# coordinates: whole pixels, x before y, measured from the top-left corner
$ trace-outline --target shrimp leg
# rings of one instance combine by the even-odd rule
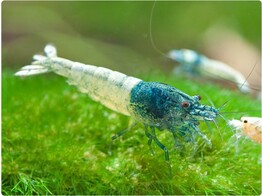
[[[112,136],[109,149],[109,153],[111,156],[112,152],[111,150],[113,141],[120,137],[136,126],[138,123],[135,123],[133,124],[129,127],[119,132],[113,136]]]
[[[154,141],[158,146],[160,148],[164,151],[165,155],[165,159],[168,167],[170,176],[172,177],[172,172],[169,156],[169,152],[166,146],[163,145],[157,138],[155,132],[155,128],[152,126],[150,126],[151,134],[152,138]]]
[[[145,133],[148,138],[148,144],[151,154],[154,155],[154,152],[151,146],[153,140],[153,136],[148,132],[148,128],[149,127],[145,126]]]

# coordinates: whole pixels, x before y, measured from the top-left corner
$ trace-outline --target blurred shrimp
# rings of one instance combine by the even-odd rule
[[[241,117],[241,120],[231,120],[228,122],[230,126],[234,127],[236,130],[240,130],[242,135],[244,135],[251,139],[252,140],[257,143],[262,143],[262,118],[256,117]]]
[[[169,57],[173,60],[181,64],[178,68],[175,68],[175,73],[187,73],[194,76],[198,76],[209,77],[222,80],[230,81],[236,84],[241,92],[246,93],[250,92],[250,88],[248,83],[246,82],[247,80],[240,72],[234,69],[228,65],[220,61],[208,58],[207,57],[192,50],[186,49],[183,49],[179,50],[171,50],[168,54]]]

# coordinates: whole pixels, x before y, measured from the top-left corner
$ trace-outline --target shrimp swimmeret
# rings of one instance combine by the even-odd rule
[[[155,134],[155,128],[162,130],[166,129],[170,131],[177,143],[182,139],[189,141],[194,141],[194,135],[198,134],[210,145],[209,139],[198,129],[199,120],[214,121],[218,114],[218,110],[210,106],[200,104],[201,96],[190,96],[179,90],[166,84],[155,82],[146,82],[136,78],[125,75],[121,73],[104,68],[91,65],[87,65],[61,58],[56,56],[56,48],[51,45],[47,45],[44,50],[46,56],[36,55],[32,58],[35,60],[31,65],[24,66],[14,75],[19,76],[28,76],[50,72],[54,72],[67,78],[69,84],[77,86],[80,91],[89,95],[92,99],[117,112],[132,117],[145,125],[145,133],[149,140],[148,145],[153,152],[150,146],[153,140],[165,153],[165,159],[169,163],[169,156],[167,148],[158,140]],[[114,139],[122,135],[123,131],[111,139]]]

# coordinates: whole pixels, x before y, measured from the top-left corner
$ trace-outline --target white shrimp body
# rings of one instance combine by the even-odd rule
[[[256,117],[241,117],[241,120],[231,120],[229,121],[229,125],[230,125],[236,129],[236,130],[240,130],[243,135],[245,135],[254,141],[258,143],[262,143],[262,118]]]
[[[231,81],[235,83],[242,92],[246,93],[250,92],[250,88],[248,83],[246,82],[246,78],[238,71],[234,69],[228,65],[220,61],[215,60],[207,58],[206,56],[198,54],[198,53],[192,50],[184,49],[180,50],[171,50],[168,54],[169,57],[174,60],[178,62],[183,66],[179,69],[181,69],[192,74],[216,78],[217,79],[223,79]]]
[[[45,52],[46,56],[39,55],[35,55],[33,65],[29,65],[25,66],[19,71],[14,75],[21,76],[26,76],[39,74],[48,72],[52,71],[67,78],[69,84],[77,86],[80,91],[87,94],[94,100],[99,102],[109,108],[117,112],[130,116],[130,110],[129,106],[130,100],[130,93],[133,87],[142,80],[132,77],[128,76],[119,72],[110,70],[106,68],[93,66],[71,61],[66,59],[62,58],[56,56],[56,48],[50,44],[45,47]]]

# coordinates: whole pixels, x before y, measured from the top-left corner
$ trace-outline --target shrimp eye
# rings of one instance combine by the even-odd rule
[[[189,103],[187,102],[182,102],[181,104],[183,108],[185,108],[189,107]]]
[[[248,121],[246,120],[244,120],[244,123],[248,123]]]
[[[197,95],[199,101],[200,100],[203,98],[199,95]]]

